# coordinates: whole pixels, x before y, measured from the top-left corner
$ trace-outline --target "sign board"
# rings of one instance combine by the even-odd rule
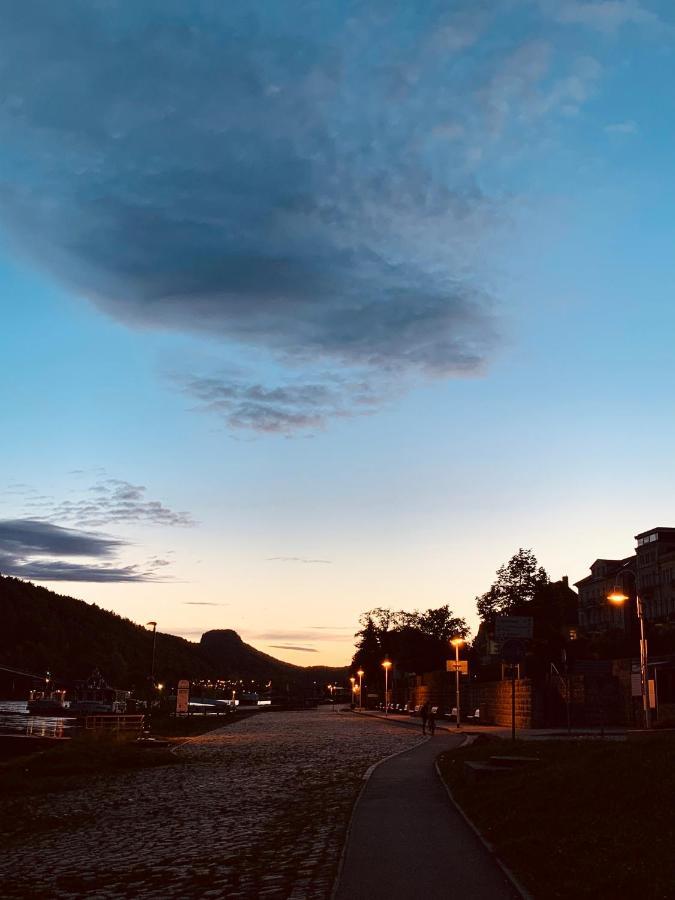
[[[576,675],[597,676],[610,676],[612,673],[612,660],[575,660],[572,666],[572,673]]]
[[[518,638],[510,638],[504,642],[501,652],[502,658],[505,662],[512,664],[517,664],[521,662],[525,659],[527,648],[527,644],[526,640]]]
[[[469,674],[468,667],[468,660],[446,660],[446,672],[458,672],[459,670],[460,674],[467,675]]]
[[[189,704],[190,681],[186,679],[183,679],[178,682],[176,704],[176,715],[184,715],[188,714]]]
[[[498,642],[503,642],[512,638],[531,639],[533,634],[533,618],[529,616],[500,616],[495,619],[495,640]]]
[[[656,703],[656,687],[654,679],[648,679],[648,691],[649,705],[651,709],[655,709],[657,704]]]

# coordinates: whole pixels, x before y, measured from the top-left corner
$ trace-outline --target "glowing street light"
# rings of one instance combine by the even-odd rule
[[[388,674],[392,664],[390,660],[386,659],[381,663],[385,671],[385,716],[389,715],[388,714]]]
[[[644,724],[645,729],[651,728],[651,713],[649,701],[648,666],[648,650],[645,635],[644,612],[642,600],[638,592],[637,579],[634,571],[628,568],[624,568],[619,572],[622,576],[628,574],[632,575],[636,584],[636,607],[640,628],[640,658],[641,690]],[[623,591],[619,585],[615,584],[613,590],[607,597],[608,601],[615,605],[620,606],[629,601],[630,597]]]
[[[349,681],[350,679],[351,685],[351,703],[353,709],[354,704],[355,706],[354,702],[355,682],[356,680],[354,676],[350,676]]]
[[[156,635],[157,621],[151,621],[146,623],[147,628],[151,627],[153,634],[152,648],[151,667],[151,671],[150,676],[153,688],[154,690],[155,678],[155,662],[156,640]]]
[[[364,674],[365,674],[363,669],[359,669],[357,672],[359,679],[359,710],[362,711],[362,698],[363,694],[362,687],[362,679]]]
[[[462,637],[457,636],[451,639],[450,643],[455,649],[455,655],[456,695],[456,726],[458,730],[460,727],[460,678],[459,655],[459,649],[465,642]]]

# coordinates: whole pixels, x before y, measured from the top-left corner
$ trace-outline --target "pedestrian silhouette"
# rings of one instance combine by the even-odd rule
[[[426,701],[420,708],[420,714],[422,722],[422,728],[423,734],[426,734],[426,730],[427,722],[429,714],[429,705]]]
[[[428,713],[427,720],[430,735],[434,736],[435,732],[436,722],[436,708],[432,706]]]

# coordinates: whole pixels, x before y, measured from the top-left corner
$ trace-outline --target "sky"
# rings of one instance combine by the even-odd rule
[[[675,11],[670,3],[644,0],[404,0],[176,2],[0,0],[0,288],[3,310],[0,334],[0,572],[23,577],[194,641],[210,628],[233,628],[257,648],[299,665],[348,663],[360,614],[370,608],[423,609],[448,604],[476,629],[475,597],[489,588],[496,569],[521,547],[532,548],[552,578],[579,580],[595,558],[628,556],[637,532],[675,523],[673,384],[675,139]]]

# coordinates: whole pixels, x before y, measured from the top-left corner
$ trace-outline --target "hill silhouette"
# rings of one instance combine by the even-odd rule
[[[144,627],[95,605],[47,589],[19,579],[0,575],[0,665],[39,674],[49,671],[57,682],[69,682],[87,677],[94,668],[99,668],[109,682],[116,687],[129,689],[140,688],[147,684],[152,650],[152,634]],[[249,680],[271,680],[299,688],[309,686],[314,681],[344,680],[346,668],[295,666],[268,655],[245,643],[233,629],[207,631],[198,643],[157,631],[155,672],[157,679],[171,685],[181,678],[198,679],[238,678]]]

